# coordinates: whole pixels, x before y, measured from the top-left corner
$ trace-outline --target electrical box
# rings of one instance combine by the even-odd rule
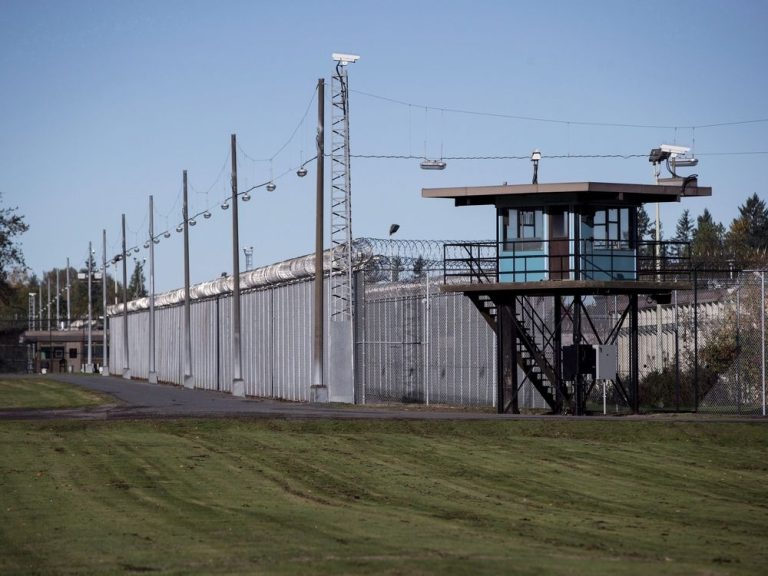
[[[618,370],[618,357],[616,345],[594,345],[596,362],[595,371],[595,380],[615,380]]]
[[[595,350],[592,346],[581,344],[575,344],[562,347],[562,375],[564,380],[569,381],[574,381],[577,375],[586,375],[595,373]]]

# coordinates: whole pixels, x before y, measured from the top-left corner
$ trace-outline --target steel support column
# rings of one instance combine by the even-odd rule
[[[515,321],[516,307],[515,297],[498,305],[497,316],[498,327],[497,332],[497,360],[498,364],[497,403],[497,409],[499,413],[519,413],[517,393],[518,386],[517,345],[517,330]]]
[[[552,383],[554,386],[554,394],[556,401],[557,408],[554,412],[562,412],[562,408],[565,400],[562,393],[562,322],[563,318],[562,297],[560,294],[554,296],[554,320],[555,324],[553,328],[553,365],[556,381]]]
[[[638,329],[638,294],[630,294],[629,299],[630,313],[629,324],[630,336],[629,340],[630,350],[630,396],[631,408],[634,413],[639,413],[639,361],[638,346],[639,342]]]

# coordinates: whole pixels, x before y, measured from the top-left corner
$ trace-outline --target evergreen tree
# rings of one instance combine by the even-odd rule
[[[746,225],[747,243],[751,248],[760,249],[765,248],[768,244],[768,209],[764,201],[759,199],[756,193],[752,194],[740,208],[739,206],[740,218],[744,220]]]
[[[684,209],[678,220],[676,227],[676,233],[673,241],[684,243],[682,242],[690,243],[692,239],[694,230],[693,222],[690,217],[690,213],[688,209]],[[679,245],[676,248],[676,256],[684,258],[689,256],[691,248]]]
[[[637,227],[638,241],[649,240],[655,240],[655,232],[654,225],[651,224],[650,218],[643,204],[637,210]]]
[[[421,278],[424,272],[425,267],[426,263],[423,257],[420,254],[413,264],[413,273],[416,278]]]
[[[724,226],[720,223],[715,222],[709,210],[705,208],[704,212],[697,219],[697,226],[693,233],[692,251],[694,260],[697,264],[712,268],[727,268],[727,258],[724,252],[724,241],[725,231]]]
[[[15,271],[19,271],[25,269],[25,262],[21,248],[16,239],[27,231],[29,227],[24,221],[23,216],[16,214],[16,208],[0,208],[0,306],[7,306],[15,297],[15,288],[9,280],[10,275]]]
[[[131,300],[146,297],[148,293],[146,287],[146,282],[142,262],[137,260],[135,267],[128,284],[128,299]]]

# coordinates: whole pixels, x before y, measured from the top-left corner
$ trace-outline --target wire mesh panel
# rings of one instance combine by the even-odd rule
[[[743,272],[733,281],[722,281],[716,286],[706,285],[705,292],[715,291],[721,294],[720,314],[701,328],[699,358],[700,401],[698,407],[700,411],[721,413],[764,414],[765,354],[765,299],[764,272]]]
[[[470,301],[461,294],[435,292],[430,302],[428,340],[427,377],[430,402],[474,406],[493,406],[496,398],[496,362],[495,339],[493,331]]]
[[[494,332],[469,299],[460,294],[440,292],[439,287],[443,282],[442,258],[443,254],[442,243],[428,242],[368,240],[372,254],[365,270],[358,275],[356,318],[356,396],[360,402],[405,402],[484,406],[492,406],[495,401],[496,361]]]

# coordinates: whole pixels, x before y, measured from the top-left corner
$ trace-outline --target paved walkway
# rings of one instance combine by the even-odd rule
[[[718,416],[695,414],[657,414],[616,417],[598,415],[585,417],[569,416],[500,414],[459,408],[427,407],[419,405],[366,406],[331,404],[316,404],[253,398],[239,398],[226,393],[162,384],[152,384],[139,380],[126,380],[120,377],[76,374],[57,374],[46,377],[108,394],[116,399],[116,403],[85,409],[68,409],[0,410],[0,419],[48,419],[63,418],[100,420],[114,419],[197,417],[238,417],[304,419],[466,420],[528,420],[532,419],[589,421],[600,420],[683,422],[743,422],[768,423],[768,419],[761,417]],[[26,378],[18,375],[4,375],[3,377]]]
[[[510,416],[486,412],[467,411],[462,409],[450,410],[434,410],[420,406],[367,407],[335,404],[315,404],[252,398],[239,398],[226,393],[162,384],[152,384],[139,380],[126,380],[120,377],[76,374],[57,374],[46,377],[111,395],[116,399],[116,403],[88,409],[26,410],[0,410],[0,419],[36,419],[59,418],[103,419],[153,418],[162,417],[244,417],[314,419],[442,419],[490,419],[505,418]]]

